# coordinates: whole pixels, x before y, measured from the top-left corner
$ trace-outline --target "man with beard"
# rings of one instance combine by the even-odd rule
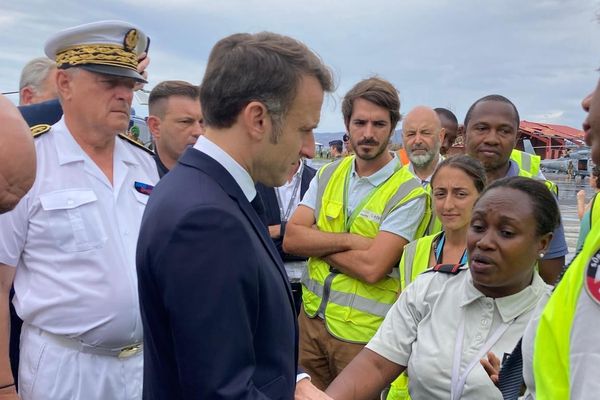
[[[440,119],[434,110],[425,106],[417,106],[406,115],[402,124],[403,145],[406,150],[409,161],[408,168],[420,181],[424,187],[428,186],[431,176],[440,160],[440,149],[445,135],[445,131],[442,127]]]
[[[500,178],[518,175],[538,179],[527,171],[521,169],[517,163],[510,158],[518,138],[518,132],[520,117],[515,105],[506,97],[494,94],[486,96],[476,101],[468,110],[464,120],[465,132],[465,148],[467,154],[479,160],[485,169],[488,184]],[[562,270],[568,249],[564,234],[564,229],[562,223],[554,232],[549,248],[539,263],[539,273],[547,283],[554,284]],[[556,185],[549,181],[545,181],[548,187],[556,193]]]
[[[308,266],[302,278],[303,310],[299,317],[300,343],[300,363],[312,377],[313,384],[324,390],[371,338],[378,328],[388,310],[396,299],[399,290],[398,263],[405,245],[423,234],[430,218],[429,196],[417,180],[386,147],[400,117],[400,102],[397,91],[388,81],[375,77],[359,82],[345,96],[342,106],[345,125],[355,154],[324,166],[313,179],[303,200],[287,225],[283,246],[286,252],[309,257]]]

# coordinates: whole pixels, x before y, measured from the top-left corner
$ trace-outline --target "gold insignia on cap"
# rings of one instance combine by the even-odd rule
[[[126,34],[124,38],[124,49],[131,52],[136,47],[138,39],[138,33],[136,29],[130,29]]]
[[[30,128],[33,137],[37,137],[42,134],[47,132],[50,130],[51,126],[47,124],[39,124],[31,127]]]

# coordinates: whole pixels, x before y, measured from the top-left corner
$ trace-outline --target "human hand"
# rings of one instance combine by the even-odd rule
[[[270,225],[268,226],[269,234],[271,238],[276,239],[281,237],[281,225],[279,224],[275,225]]]
[[[333,400],[333,399],[315,386],[312,383],[309,379],[301,379],[296,385],[295,396],[295,400]]]
[[[149,65],[150,61],[150,59],[147,55],[147,53],[143,52],[145,53],[140,54],[140,56],[138,59],[138,65],[137,70],[143,77],[146,81],[148,78],[148,73],[146,70]],[[143,88],[145,84],[140,82],[138,82],[134,87],[135,91],[143,89]]]
[[[0,390],[0,400],[20,400],[20,398],[17,393],[16,391],[16,387],[17,386],[13,385],[12,386],[1,389]]]
[[[581,190],[577,192],[577,200],[580,201],[585,201],[585,190]]]
[[[487,352],[487,359],[481,359],[480,362],[486,372],[494,384],[494,385],[498,386],[498,382],[499,374],[501,366],[501,362],[499,358],[492,352]]]

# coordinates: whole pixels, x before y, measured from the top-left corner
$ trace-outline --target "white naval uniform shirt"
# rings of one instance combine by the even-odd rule
[[[505,352],[510,354],[521,337],[539,299],[550,290],[536,272],[531,285],[520,292],[510,296],[495,299],[486,297],[473,286],[471,275],[467,269],[456,275],[429,272],[421,275],[405,289],[386,317],[376,334],[366,347],[396,364],[407,366],[410,396],[413,400],[428,399],[450,399],[454,352],[457,341],[459,321],[464,317],[465,324],[460,363],[461,372],[477,357],[477,363],[467,376],[461,399],[503,399],[500,391],[495,387],[479,362],[477,355],[489,337],[493,335],[501,324],[515,320],[493,345],[490,350],[502,359]]]
[[[46,133],[35,139],[37,158],[37,176],[33,187],[13,211],[0,216],[0,263],[17,267],[14,284],[15,292],[14,305],[19,316],[28,324],[55,334],[78,338],[88,345],[115,348],[142,341],[142,327],[139,309],[135,263],[135,252],[140,224],[148,196],[136,191],[133,183],[138,182],[153,185],[158,181],[156,165],[150,155],[119,138],[115,142],[112,186],[96,164],[86,155],[67,129],[63,118]]]

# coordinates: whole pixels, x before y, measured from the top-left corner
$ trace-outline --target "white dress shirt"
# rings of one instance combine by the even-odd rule
[[[212,158],[225,168],[232,176],[242,190],[248,201],[252,201],[256,195],[256,191],[253,180],[247,170],[243,168],[240,164],[227,153],[205,136],[200,136],[196,143],[193,145],[194,149],[202,152]]]
[[[475,288],[469,271],[465,270],[456,275],[429,272],[421,275],[405,289],[386,317],[376,334],[367,345],[368,348],[396,364],[406,366],[409,377],[409,391],[412,399],[449,399],[451,391],[455,349],[460,348],[460,373],[464,373],[471,362],[476,362],[466,377],[461,399],[502,399],[502,395],[492,382],[479,362],[479,354],[491,338],[502,332],[497,340],[491,340],[491,347],[487,350],[494,352],[501,360],[505,353],[510,354],[523,333],[537,303],[550,289],[535,271],[532,285],[513,295],[495,299],[487,297]],[[461,337],[460,320],[464,321],[464,331]],[[508,325],[505,331],[499,329]]]
[[[115,142],[112,184],[93,161],[81,149],[61,118],[50,131],[35,139],[37,158],[37,178],[31,190],[12,212],[0,216],[0,263],[17,267],[14,284],[15,292],[14,305],[19,316],[28,324],[54,334],[78,338],[88,345],[115,348],[142,341],[142,328],[139,310],[135,261],[135,252],[140,224],[148,196],[135,190],[134,182],[153,186],[158,180],[156,165],[151,155],[119,138]]]

